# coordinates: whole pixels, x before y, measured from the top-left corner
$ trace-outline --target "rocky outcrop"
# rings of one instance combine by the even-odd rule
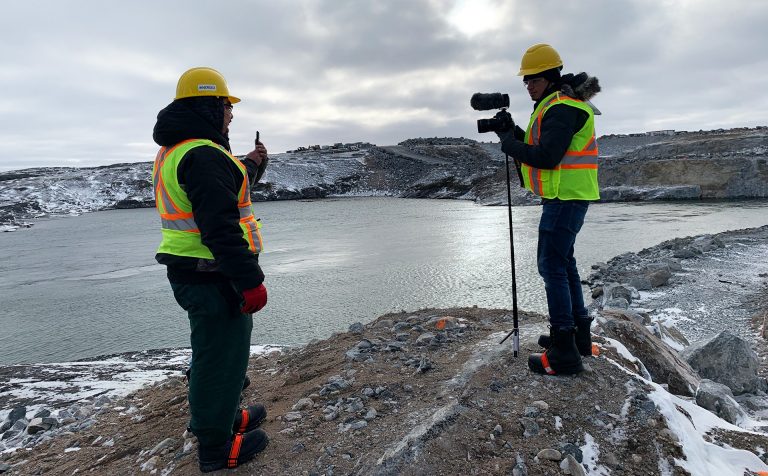
[[[669,347],[657,338],[642,325],[637,323],[633,317],[617,311],[606,310],[601,313],[599,324],[605,335],[619,341],[626,346],[631,353],[639,359],[647,370],[654,382],[667,384],[670,392],[679,395],[694,396],[700,380],[695,371]]]
[[[703,379],[695,395],[697,405],[701,406],[727,421],[737,425],[747,418],[746,414],[735,399],[729,387],[707,379]]]
[[[695,342],[681,352],[681,357],[695,369],[700,376],[725,385],[736,395],[766,390],[766,381],[758,377],[759,362],[756,354],[745,340],[733,334],[726,329],[718,334],[702,340]]]

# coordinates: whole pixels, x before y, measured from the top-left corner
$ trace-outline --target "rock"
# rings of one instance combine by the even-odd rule
[[[701,253],[696,253],[696,252],[689,248],[683,248],[674,251],[673,254],[674,257],[682,259],[689,259],[694,258],[700,254]]]
[[[493,434],[497,436],[499,436],[502,434],[503,430],[501,425],[499,424],[498,424],[494,427],[493,432]]]
[[[621,298],[614,298],[606,300],[603,306],[606,309],[628,309],[629,303],[625,298],[619,297]]]
[[[377,416],[378,414],[375,408],[370,408],[366,413],[364,417],[365,420],[368,421],[374,420]]]
[[[756,374],[759,364],[758,357],[746,341],[724,329],[717,335],[697,341],[681,352],[681,357],[687,361],[702,377],[727,385],[735,395],[746,393],[753,393],[762,386]]]
[[[512,469],[512,476],[528,476],[528,474],[526,465],[522,462],[517,462],[513,468]]]
[[[523,428],[523,437],[527,438],[538,435],[540,431],[539,424],[532,418],[528,417],[524,417],[518,419]]]
[[[714,237],[710,235],[706,235],[697,237],[693,240],[689,246],[693,249],[697,250],[701,253],[712,251],[719,248],[722,248],[724,245],[720,238]]]
[[[675,350],[679,352],[686,348],[686,347],[691,345],[679,329],[673,325],[660,322],[655,322],[649,326],[649,329],[653,334]]]
[[[393,352],[402,351],[405,346],[405,344],[401,342],[395,341],[389,341],[386,345],[384,350],[387,351]]]
[[[33,418],[27,427],[27,434],[36,434],[40,432],[49,430],[57,426],[58,422],[55,418],[47,417],[41,418]]]
[[[392,327],[392,331],[396,333],[403,330],[404,329],[411,327],[411,324],[407,322],[398,322]]]
[[[9,471],[12,467],[12,466],[6,463],[4,463],[0,462],[0,473],[3,473]]]
[[[659,287],[665,285],[669,280],[672,276],[671,272],[667,269],[660,269],[650,272],[646,276],[652,287]]]
[[[747,416],[733,397],[733,395],[729,387],[707,379],[703,379],[695,395],[697,405],[710,411],[721,418],[729,422],[737,425],[747,417]]]
[[[427,332],[422,334],[417,338],[415,343],[417,346],[421,346],[428,345],[432,340],[435,336],[436,335],[430,332]]]
[[[395,337],[396,341],[403,342],[408,341],[409,337],[410,339],[410,334],[408,333],[397,333]]]
[[[296,404],[292,406],[292,410],[295,411],[300,411],[313,408],[314,404],[313,400],[309,398],[301,398]]]
[[[343,433],[350,430],[358,430],[367,427],[368,423],[366,420],[359,420],[349,423],[340,423],[338,427],[338,432]]]
[[[345,352],[345,360],[350,361],[357,362],[361,362],[366,360],[370,357],[359,350],[356,347]]]
[[[356,348],[362,351],[367,350],[373,348],[373,345],[371,341],[367,339],[363,339],[356,344]]]
[[[12,409],[7,418],[6,421],[8,421],[12,424],[18,420],[26,417],[26,412],[27,410],[25,406],[17,406]]]
[[[394,324],[392,320],[384,319],[377,322],[374,327],[377,328],[391,328]]]
[[[564,459],[560,462],[560,467],[563,471],[564,474],[575,476],[586,476],[586,473],[582,465],[577,462],[575,458],[571,455],[566,455]]]
[[[365,397],[373,397],[375,394],[375,390],[369,387],[365,387],[361,392]]]
[[[298,442],[293,445],[291,449],[291,453],[296,454],[304,452],[306,448],[304,444],[300,442]]]
[[[355,322],[349,326],[348,331],[353,334],[361,334],[363,333],[365,329],[364,325],[360,322]]]
[[[290,422],[297,421],[302,419],[302,416],[300,412],[287,412],[283,417],[283,421]]]
[[[540,460],[560,461],[562,457],[561,453],[555,449],[547,448],[548,449],[543,449],[538,452],[536,457]]]
[[[633,297],[637,294],[637,290],[631,287],[619,284],[613,284],[615,285],[610,285],[604,288],[604,299],[606,302],[613,299],[624,298],[628,303],[632,303]]]
[[[628,284],[636,289],[640,291],[644,291],[651,290],[653,286],[650,280],[647,276],[635,276],[630,279]]]
[[[600,324],[606,336],[616,339],[626,346],[631,353],[640,360],[647,370],[654,382],[668,384],[670,392],[678,395],[693,396],[700,380],[695,371],[677,353],[655,336],[643,326],[638,324],[622,313],[608,310],[601,311]]]
[[[173,438],[166,438],[150,450],[149,455],[154,455],[166,449],[171,449],[175,446],[176,442]]]
[[[37,412],[33,415],[33,419],[36,418],[40,418],[49,417],[51,414],[50,410],[46,409],[43,408]]]
[[[576,445],[572,443],[561,443],[559,447],[560,452],[564,455],[569,455],[573,457],[578,463],[583,463],[583,454],[581,449]]]
[[[144,463],[141,466],[141,471],[144,472],[153,472],[156,468],[156,467],[159,462],[160,461],[159,456],[153,456]]]
[[[549,409],[549,405],[546,401],[538,400],[531,403],[532,406],[537,408],[541,410],[542,411],[546,411]]]
[[[525,417],[534,418],[538,417],[540,413],[540,409],[538,407],[532,406],[526,406],[523,413]]]
[[[423,373],[433,368],[433,364],[426,356],[422,356],[419,362],[418,367],[416,371],[416,373]]]
[[[353,398],[355,399],[350,399],[348,404],[344,407],[344,411],[351,413],[356,413],[362,411],[365,407],[365,406],[361,399],[357,398]]]

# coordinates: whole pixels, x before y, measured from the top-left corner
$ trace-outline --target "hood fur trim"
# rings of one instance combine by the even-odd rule
[[[562,85],[560,89],[564,94],[577,100],[587,101],[596,96],[601,90],[598,79],[595,77],[590,76],[586,73],[583,72],[576,75],[571,74],[567,74],[562,77]]]

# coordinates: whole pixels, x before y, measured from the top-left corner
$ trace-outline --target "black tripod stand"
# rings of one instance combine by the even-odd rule
[[[518,309],[516,285],[516,275],[514,251],[513,231],[513,227],[511,203],[511,189],[509,163],[509,156],[505,153],[506,177],[506,181],[508,204],[508,213],[509,231],[512,281],[513,317],[513,330],[504,337],[500,342],[501,345],[511,336],[513,336],[513,356],[517,357],[520,349],[519,336],[519,330]],[[521,186],[523,186],[523,177],[518,165],[515,162],[515,165]]]

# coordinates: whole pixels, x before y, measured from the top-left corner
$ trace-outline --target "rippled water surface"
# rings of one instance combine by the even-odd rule
[[[511,271],[506,207],[481,207],[469,202],[383,198],[363,198],[259,203],[254,206],[263,223],[267,250],[261,257],[269,291],[268,307],[256,315],[252,343],[297,344],[345,330],[354,321],[368,321],[386,312],[431,307],[470,306],[511,308]],[[159,240],[158,220],[153,209],[111,211],[41,221],[28,230],[0,234],[0,363],[63,361],[117,352],[189,345],[187,317],[173,299],[163,267],[154,262],[154,252]],[[671,238],[768,224],[768,202],[732,202],[720,203],[593,204],[575,248],[582,275],[588,274],[590,265],[627,251],[636,251]],[[513,209],[519,308],[546,312],[543,288],[535,267],[536,230],[540,207],[522,207]]]

